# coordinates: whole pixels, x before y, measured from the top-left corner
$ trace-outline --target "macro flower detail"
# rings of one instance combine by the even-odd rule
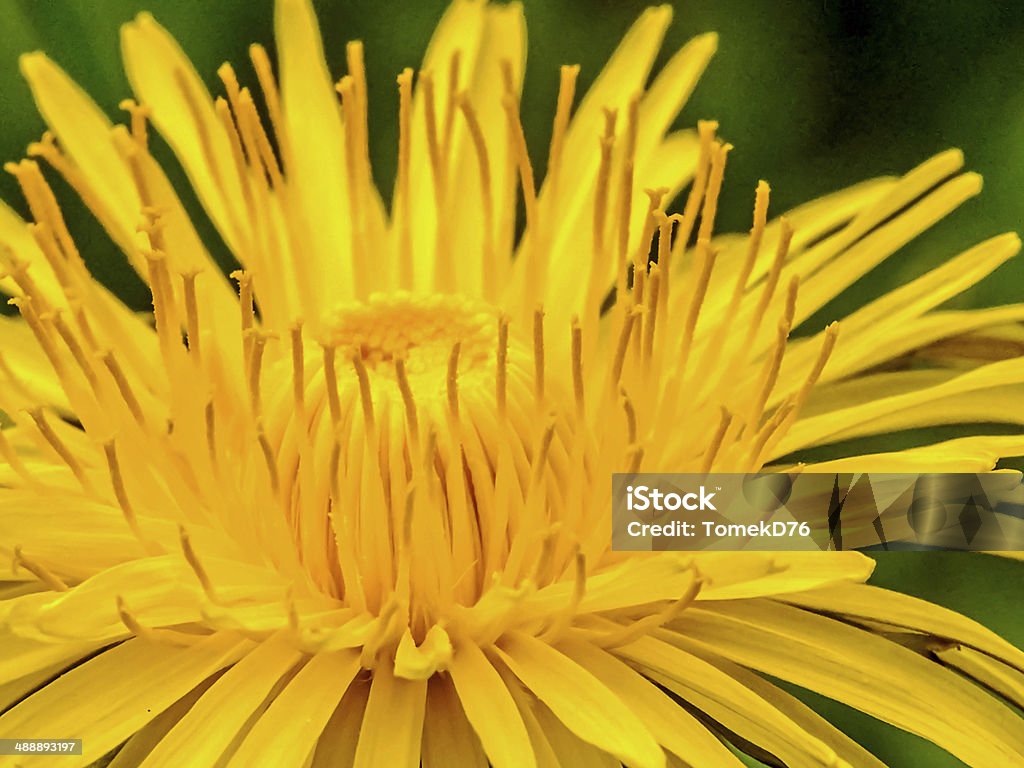
[[[774,681],[814,690],[930,740],[972,766],[1024,765],[1024,679],[1024,652],[956,612],[866,584],[874,562],[858,553],[626,553],[610,551],[611,473],[625,471],[760,471],[810,447],[918,426],[1021,419],[1020,305],[975,311],[936,309],[1017,253],[1017,236],[999,235],[809,336],[791,333],[843,290],[981,189],[958,151],[946,151],[899,178],[874,179],[771,219],[768,184],[757,185],[749,235],[716,235],[714,225],[729,149],[709,120],[692,130],[670,130],[718,44],[711,34],[690,41],[647,83],[672,12],[664,6],[643,13],[578,105],[575,67],[562,67],[545,177],[537,183],[519,116],[527,37],[521,6],[457,0],[442,19],[419,71],[399,74],[399,167],[389,205],[372,181],[363,45],[347,45],[347,75],[333,80],[309,0],[276,0],[276,59],[253,45],[251,88],[226,63],[218,72],[225,95],[214,98],[173,38],[146,13],[122,28],[123,61],[134,92],[117,126],[43,53],[25,54],[21,65],[49,130],[21,162],[9,163],[31,212],[30,223],[0,204],[0,284],[21,315],[0,322],[0,542],[12,567],[0,583],[0,736],[83,738],[84,755],[51,758],[59,766],[87,765],[117,749],[111,765],[435,766],[740,766],[739,751],[784,766],[874,766],[882,763]],[[1024,436],[977,435],[897,452],[852,456],[806,466],[820,471],[985,472],[1001,457],[1024,454]],[[59,177],[80,197],[152,292],[152,313],[135,314],[93,277],[50,185]],[[169,146],[239,269],[223,275],[150,148],[154,128]]]

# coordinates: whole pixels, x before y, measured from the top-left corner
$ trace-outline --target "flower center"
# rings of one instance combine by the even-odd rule
[[[367,303],[354,303],[338,309],[329,321],[327,344],[358,358],[368,372],[376,394],[399,394],[400,378],[404,375],[416,399],[447,399],[450,367],[453,355],[457,355],[457,384],[462,388],[481,386],[494,379],[498,338],[498,312],[492,307],[479,301],[459,296],[443,295],[417,296],[401,293],[373,295]]]

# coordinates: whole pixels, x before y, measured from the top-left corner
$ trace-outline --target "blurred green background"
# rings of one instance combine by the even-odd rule
[[[1024,167],[1024,4],[995,0],[873,1],[811,0],[687,0],[678,4],[661,61],[697,32],[719,31],[720,50],[679,123],[690,126],[702,117],[720,120],[721,134],[734,144],[719,218],[725,229],[749,228],[754,185],[760,177],[772,182],[774,213],[870,176],[904,172],[937,151],[957,145],[987,181],[983,195],[879,268],[826,309],[834,317],[994,233],[1021,229]],[[45,49],[113,116],[129,89],[119,64],[118,25],[147,9],[177,37],[214,90],[221,90],[214,71],[226,59],[251,83],[246,47],[255,40],[272,49],[272,0],[0,0],[0,160],[16,160],[44,129],[18,72],[17,55],[33,49]],[[393,77],[405,66],[417,66],[445,0],[316,0],[333,73],[342,73],[345,41],[366,40],[373,156],[378,185],[389,191],[395,163],[397,100]],[[561,63],[581,63],[580,92],[590,83],[632,19],[648,4],[642,0],[525,0],[530,43],[523,111],[531,153],[540,167],[546,152]],[[1024,566],[978,555],[908,553],[880,556],[876,583],[938,601],[982,621],[1024,647],[1024,620],[1019,605]],[[824,699],[811,697],[821,711],[893,766],[941,766],[961,764],[928,745]],[[65,195],[71,227],[97,274],[134,306],[145,308],[149,296],[86,213]],[[1016,259],[954,304],[972,306],[1021,301],[1024,263]],[[12,178],[2,173],[0,196],[22,211],[22,201]],[[921,436],[907,435],[894,442],[909,442]]]

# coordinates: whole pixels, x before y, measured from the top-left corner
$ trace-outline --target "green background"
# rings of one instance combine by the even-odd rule
[[[902,173],[941,149],[957,145],[986,180],[985,193],[854,286],[813,322],[836,316],[990,235],[1021,228],[1024,144],[1024,5],[997,0],[964,0],[844,2],[840,0],[691,0],[678,4],[661,61],[697,32],[719,31],[720,50],[679,123],[687,126],[704,117],[720,120],[720,133],[734,145],[719,217],[723,230],[749,228],[754,185],[762,177],[773,186],[773,212],[874,175]],[[149,10],[178,38],[212,88],[220,90],[214,71],[222,61],[233,61],[243,80],[255,82],[246,65],[248,43],[259,40],[272,50],[272,0],[0,0],[0,160],[16,160],[44,129],[16,67],[20,52],[45,49],[113,116],[129,89],[119,64],[118,26],[141,10]],[[389,190],[395,162],[397,99],[393,78],[404,67],[418,65],[444,0],[317,0],[328,56],[336,76],[343,71],[344,43],[352,38],[366,40],[373,158],[378,185]],[[648,3],[629,0],[614,2],[525,0],[530,43],[523,111],[531,153],[540,168],[545,154],[561,63],[581,63],[579,94],[590,83],[628,25]],[[906,553],[880,556],[876,583],[929,598],[980,620],[1024,647],[1024,623],[1018,601],[1024,565],[978,555]],[[812,697],[820,711],[893,766],[941,766],[961,764],[931,746],[834,703]],[[88,215],[65,194],[71,228],[98,276],[134,306],[145,308],[149,295]],[[1021,301],[1024,263],[1016,259],[953,304],[974,306]],[[23,204],[12,177],[1,175],[0,196],[20,210]],[[923,439],[916,432],[887,442],[906,444]]]

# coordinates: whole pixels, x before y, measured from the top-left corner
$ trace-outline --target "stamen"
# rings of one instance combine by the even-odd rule
[[[617,112],[613,110],[604,110],[605,126],[604,133],[600,140],[600,159],[595,191],[595,204],[593,216],[593,236],[595,247],[595,252],[602,265],[606,263],[604,257],[605,251],[605,237],[608,218],[607,214],[613,151],[615,138],[615,125]],[[603,280],[603,274],[598,276]]]
[[[262,359],[268,337],[267,333],[253,329],[249,332],[252,338],[250,347],[251,351],[248,373],[248,382],[251,400],[252,414],[255,421],[260,422],[262,410],[261,397],[261,379]]]
[[[362,161],[365,157],[365,151],[368,147],[367,102],[367,90],[363,43],[359,41],[350,41],[346,47],[346,60],[349,74],[352,83],[355,111],[346,115],[346,121],[355,116],[355,122],[357,145],[364,149],[364,155],[358,159]]]
[[[785,433],[785,425],[790,416],[796,414],[796,397],[781,404],[758,432],[749,452],[749,471],[756,471],[760,469],[763,463],[763,457],[770,447],[769,442],[773,436],[780,436]]]
[[[51,322],[65,343],[79,367],[82,371],[94,392],[98,392],[98,378],[94,368],[92,362],[72,330],[67,324],[60,312],[55,312],[51,317]]]
[[[621,377],[629,344],[632,334],[632,328],[640,308],[633,306],[626,311],[623,317],[622,324],[611,371],[611,384],[613,387],[617,385]]]
[[[459,414],[458,387],[458,369],[461,346],[461,342],[456,341],[453,346],[448,360],[447,377],[447,393],[450,412],[457,422]]]
[[[765,312],[777,286],[780,275],[787,258],[794,231],[788,220],[783,217],[780,221],[780,234],[775,255],[753,316],[753,323],[751,329],[752,334]]]
[[[25,298],[12,298],[8,302],[18,309],[23,319],[35,336],[40,346],[55,372],[62,385],[68,383],[69,374],[58,352],[50,333],[44,324],[35,308],[35,299],[29,297]]]
[[[526,211],[526,224],[528,229],[533,229],[536,233],[539,221],[535,182],[532,164],[529,157],[524,133],[520,117],[518,101],[510,90],[505,95],[502,102],[507,117],[512,143],[510,148],[516,159]]]
[[[66,446],[46,420],[44,411],[40,408],[34,408],[27,412],[30,417],[36,425],[41,435],[65,463],[82,486],[88,492],[92,493],[92,487],[83,468],[74,455]]]
[[[240,326],[242,332],[244,365],[248,371],[250,365],[252,341],[252,337],[249,332],[255,325],[255,310],[251,275],[244,270],[235,270],[229,276],[239,283]]]
[[[698,241],[697,248],[697,256],[701,266],[699,276],[691,297],[680,345],[681,353],[678,369],[681,373],[685,373],[696,326],[708,287],[712,270],[717,254],[708,241]]]
[[[181,273],[186,309],[186,328],[188,349],[198,364],[202,361],[198,313],[198,305],[195,284],[198,271],[194,270]]]
[[[295,410],[301,424],[305,424],[305,367],[304,348],[302,336],[302,324],[300,320],[290,329],[292,367],[293,399]]]
[[[651,189],[644,190],[649,200],[640,241],[634,255],[633,263],[634,269],[634,282],[647,271],[654,233],[658,230],[659,217],[664,217],[663,206],[664,198],[670,190],[665,187]],[[635,301],[639,302],[643,294],[636,296]]]
[[[115,442],[112,440],[105,443],[103,447],[111,478],[112,485],[116,499],[128,526],[134,536],[141,542],[145,542],[135,511],[128,497],[116,450]]]
[[[192,544],[190,536],[183,525],[179,525],[179,536],[182,549],[185,559],[195,574],[207,597],[213,602],[217,603],[216,592],[207,572],[198,558]]]
[[[548,628],[538,637],[546,642],[553,643],[569,629],[586,592],[586,559],[584,554],[580,552],[577,544],[574,559],[574,574],[573,589],[569,601]]]
[[[17,453],[10,444],[4,433],[4,429],[0,429],[0,455],[21,479],[22,478],[28,485],[35,486],[36,482],[23,463]]]
[[[582,329],[580,325],[578,316],[574,315],[571,322],[571,343],[572,373],[577,415],[581,419],[585,412],[584,385],[582,351]]]
[[[627,457],[627,465],[626,474],[634,474],[638,473],[645,453],[643,447],[638,445],[634,445],[629,447],[626,453]]]
[[[147,106],[141,106],[132,99],[124,99],[119,104],[119,108],[130,113],[131,133],[133,138],[137,143],[140,149],[144,151],[148,150],[148,141],[147,120],[151,113],[151,109]]]
[[[535,392],[538,402],[543,402],[545,393],[545,369],[544,346],[544,312],[542,307],[538,307],[534,313],[533,331],[534,353]]]
[[[257,441],[260,447],[268,473],[271,489],[275,497],[279,495],[280,491],[279,472],[275,454],[264,431],[260,428],[257,434]]]
[[[130,413],[140,426],[145,426],[145,418],[141,407],[128,380],[114,355],[112,351],[106,351],[101,357]]]
[[[460,91],[459,86],[459,76],[462,52],[458,49],[453,52],[449,62],[447,99],[443,133],[443,152],[446,157],[450,156],[455,117],[455,112]]]
[[[212,467],[216,470],[219,464],[218,458],[216,432],[216,416],[215,407],[212,400],[207,403],[204,411],[205,429],[207,446]]]
[[[620,629],[611,631],[599,637],[591,638],[591,642],[598,646],[606,649],[618,647],[625,645],[641,638],[679,617],[688,606],[693,603],[703,584],[701,580],[695,578],[693,582],[681,596],[657,613],[648,615],[624,625]]]
[[[73,286],[68,263],[60,248],[55,236],[49,226],[45,224],[32,223],[27,226],[29,230],[54,273],[65,295],[70,303],[78,298],[76,290]]]
[[[548,165],[548,178],[545,183],[552,185],[551,197],[557,201],[557,186],[560,173],[561,158],[565,136],[569,125],[574,98],[577,79],[580,69],[579,65],[563,65],[560,69],[560,78],[556,109],[552,127],[552,135],[549,148]]]
[[[719,424],[707,448],[704,453],[703,461],[700,472],[703,474],[710,472],[716,458],[723,443],[726,434],[733,420],[733,414],[726,408],[721,406],[720,411]]]
[[[351,221],[352,259],[356,296],[364,296],[367,290],[370,268],[368,251],[365,241],[364,209],[365,187],[365,179],[361,157],[366,154],[360,143],[363,139],[361,124],[363,120],[357,92],[351,74],[341,79],[336,89],[341,94],[343,111],[346,117],[344,126],[346,171],[349,179],[349,191],[348,195]]]
[[[397,382],[403,401],[410,438],[414,446],[418,440],[418,417],[412,390],[406,373],[405,359],[398,357],[394,360]]]
[[[119,616],[123,624],[130,632],[141,640],[157,643],[168,643],[179,646],[185,646],[190,645],[192,636],[183,633],[166,630],[149,628],[141,624],[131,612],[121,595],[116,595],[116,603]]]
[[[546,468],[551,445],[555,434],[555,422],[550,420],[541,436],[532,465],[533,472],[530,486],[531,490],[536,491],[540,486]]]
[[[282,128],[283,121],[278,88],[267,53],[261,45],[255,44],[250,47],[250,58],[257,76],[271,123],[279,144],[282,148],[282,154],[287,158],[287,153],[284,149],[286,145],[284,132]]]
[[[718,201],[723,181],[726,162],[728,153],[733,147],[729,144],[721,144],[716,146],[711,159],[711,165],[698,236],[698,241],[704,240],[709,241],[713,233]]]
[[[820,377],[834,349],[839,331],[839,322],[832,322],[825,329],[821,349],[813,367],[795,399],[795,408],[801,407]]]
[[[230,144],[232,157],[239,184],[249,215],[255,219],[255,210],[252,198],[249,169],[243,147],[241,133],[231,109],[223,97],[217,97],[214,104],[216,113],[220,120]]]
[[[484,236],[483,287],[486,296],[492,298],[496,295],[498,287],[496,256],[494,246],[494,211],[491,172],[485,139],[475,111],[469,101],[467,96],[464,92],[459,99],[459,106],[464,116],[477,159],[480,178]]]
[[[631,400],[625,388],[620,388],[621,403],[626,417],[627,429],[627,439],[626,444],[629,445],[635,444],[637,440],[637,418],[635,409]]]
[[[353,353],[351,358],[357,377],[359,386],[361,403],[365,422],[368,428],[372,429],[374,425],[373,395],[367,369],[358,350]]]
[[[761,418],[769,396],[776,383],[786,348],[787,341],[790,330],[790,324],[783,319],[778,326],[776,341],[766,361],[758,381],[757,395],[752,403],[746,423],[750,429],[755,428]]]
[[[628,258],[629,227],[632,208],[635,157],[638,127],[639,94],[632,97],[628,106],[622,173],[620,184],[618,233],[618,263],[623,266]],[[626,293],[625,274],[620,275],[620,290],[617,300],[624,301]]]
[[[332,426],[337,430],[341,422],[341,409],[335,365],[336,349],[329,343],[322,344],[324,374]]]
[[[657,263],[651,266],[650,277],[650,285],[648,293],[646,310],[643,317],[644,331],[642,354],[642,360],[649,365],[653,356],[653,352],[656,324],[659,307],[659,297],[662,271]]]
[[[29,559],[24,556],[21,545],[14,546],[13,561],[13,569],[16,571],[18,567],[23,568],[31,573],[52,591],[59,592],[65,592],[70,589],[67,584],[42,564]]]
[[[443,202],[446,197],[444,193],[446,177],[438,130],[435,89],[432,76],[430,72],[420,74],[420,86],[424,92],[424,101],[428,154],[432,170],[435,187],[435,194],[439,217],[443,208]]]
[[[507,364],[509,319],[504,315],[500,315],[498,322],[498,334],[496,372],[496,399],[498,412],[501,417],[505,417],[506,409],[507,385]]]

